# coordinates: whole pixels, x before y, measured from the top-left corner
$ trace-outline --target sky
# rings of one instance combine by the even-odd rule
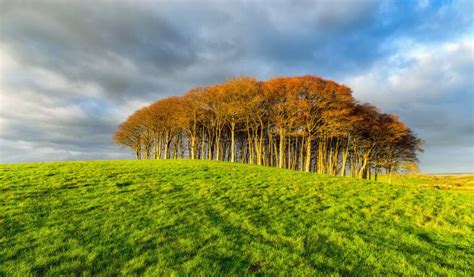
[[[434,173],[474,172],[474,1],[358,1],[354,0],[318,1],[238,1],[170,1],[78,1],[0,1],[0,163],[12,163],[65,160],[134,159],[132,152],[112,143],[112,136],[118,124],[136,109],[167,96],[184,94],[190,88],[223,82],[235,76],[246,75],[265,80],[278,76],[317,75],[350,86],[357,101],[373,103],[386,113],[396,113],[425,143],[420,159],[421,171]]]

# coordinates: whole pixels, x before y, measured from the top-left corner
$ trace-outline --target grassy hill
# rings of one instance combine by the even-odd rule
[[[247,274],[291,272],[295,274],[418,274],[424,273],[474,275],[474,196],[473,192],[387,184],[262,167],[220,162],[173,160],[169,161],[118,161],[43,163],[0,166],[0,275],[48,274],[52,275],[82,273],[89,275],[137,274],[166,275],[173,273]]]

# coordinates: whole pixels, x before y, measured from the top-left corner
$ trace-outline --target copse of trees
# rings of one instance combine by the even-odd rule
[[[241,77],[230,80],[225,83],[203,88],[193,88],[182,97],[171,97],[159,100],[134,112],[119,127],[114,136],[114,142],[132,149],[137,159],[168,159],[182,158],[230,161],[261,165],[334,175],[349,176],[368,179],[377,178],[377,174],[382,171],[391,174],[411,163],[417,163],[417,154],[421,149],[422,142],[413,133],[396,115],[382,113],[375,107],[369,104],[359,104],[354,99],[350,88],[332,81],[313,76],[281,77],[262,82],[250,77]]]

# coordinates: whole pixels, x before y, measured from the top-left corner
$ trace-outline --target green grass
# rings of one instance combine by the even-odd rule
[[[456,191],[379,183],[232,163],[182,160],[167,161],[118,161],[43,163],[0,166],[0,275],[127,275],[214,274],[275,274],[287,272],[297,275],[348,275],[399,274],[473,275],[474,262],[474,194]]]

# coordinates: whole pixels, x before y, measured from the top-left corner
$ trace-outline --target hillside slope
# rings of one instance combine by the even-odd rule
[[[165,161],[114,161],[46,163],[0,166],[0,275],[53,274],[149,274],[192,273],[233,274],[291,272],[297,274],[332,273],[351,274],[419,274],[424,273],[473,275],[474,246],[474,195],[470,193],[393,185],[232,163],[182,160]]]

